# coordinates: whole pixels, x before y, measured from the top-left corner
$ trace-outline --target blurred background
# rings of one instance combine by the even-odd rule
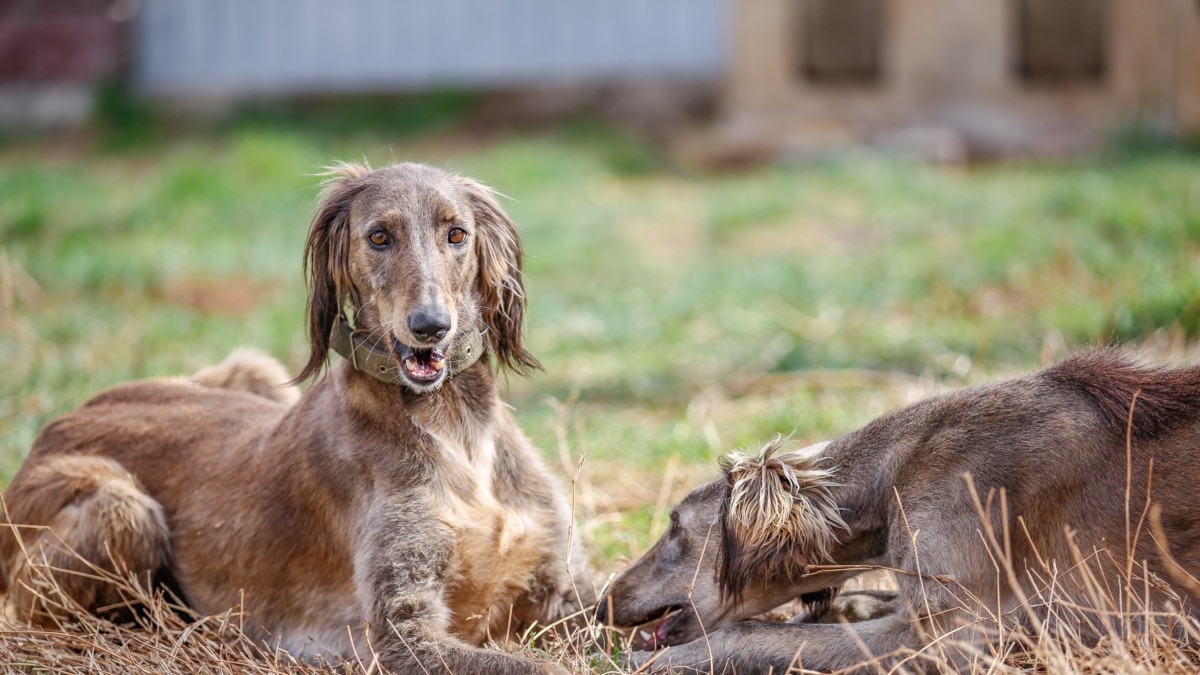
[[[1194,0],[759,0],[572,0],[356,0],[342,4],[315,0],[4,0],[0,5],[0,119],[11,126],[76,127],[98,113],[114,113],[112,96],[97,102],[96,86],[119,87],[148,102],[180,108],[199,118],[225,117],[244,102],[454,90],[488,95],[499,112],[548,115],[571,109],[606,113],[660,136],[678,136],[679,123],[701,111],[721,111],[709,151],[806,157],[857,142],[945,162],[1012,156],[1059,155],[1087,149],[1118,125],[1135,122],[1173,135],[1200,131],[1200,8]]]
[[[640,553],[661,530],[671,501],[714,470],[717,456],[785,433],[804,443],[846,432],[877,414],[936,391],[1031,370],[1080,347],[1120,342],[1169,360],[1195,359],[1200,305],[1200,2],[1193,0],[124,0],[0,0],[0,482],[8,482],[41,426],[103,388],[128,379],[186,373],[215,362],[241,344],[258,344],[297,371],[305,359],[301,253],[322,166],[336,160],[425,161],[475,177],[500,191],[525,240],[530,345],[547,370],[506,385],[522,425],[570,484],[592,555],[603,570]]]

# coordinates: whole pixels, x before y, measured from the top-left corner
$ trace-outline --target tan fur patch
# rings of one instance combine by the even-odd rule
[[[848,530],[828,489],[833,486],[831,470],[817,468],[821,459],[820,452],[825,444],[783,453],[778,452],[786,445],[786,439],[777,436],[756,455],[734,451],[722,461],[730,486],[730,497],[727,526],[740,545],[752,550],[798,548],[809,553],[808,564],[826,562],[829,558],[829,551],[837,542],[837,530]]]
[[[283,365],[278,361],[260,350],[250,347],[240,347],[221,363],[198,371],[188,379],[200,385],[209,387],[243,391],[259,395],[291,406],[299,400],[301,393],[299,387],[289,383],[291,377]]]

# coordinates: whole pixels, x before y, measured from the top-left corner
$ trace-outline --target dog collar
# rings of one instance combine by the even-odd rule
[[[369,339],[366,332],[353,329],[344,316],[340,316],[331,333],[331,348],[353,365],[355,369],[373,376],[377,379],[388,384],[408,385],[392,357],[391,349],[382,349]],[[482,334],[479,330],[473,328],[460,334],[451,344],[447,358],[448,376],[454,377],[475,363],[481,356],[484,350]]]

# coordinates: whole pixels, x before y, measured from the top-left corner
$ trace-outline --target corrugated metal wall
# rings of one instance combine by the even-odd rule
[[[727,0],[146,0],[136,22],[135,78],[141,88],[152,93],[240,95],[405,90],[439,86],[479,87],[659,77],[711,78],[719,75],[727,63]]]

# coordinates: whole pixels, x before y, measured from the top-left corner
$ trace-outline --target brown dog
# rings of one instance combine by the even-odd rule
[[[295,654],[342,657],[374,651],[394,672],[545,673],[550,664],[478,647],[490,638],[501,641],[534,622],[551,623],[579,610],[594,598],[586,567],[570,543],[570,515],[559,487],[500,399],[488,356],[518,373],[538,365],[522,342],[523,294],[520,245],[514,225],[481,184],[424,165],[402,164],[374,170],[348,163],[335,168],[307,238],[306,257],[311,293],[307,310],[312,353],[298,380],[321,374],[331,347],[347,356],[290,406],[287,389],[272,394],[255,375],[271,368],[239,358],[186,380],[139,381],[111,388],[45,428],[5,495],[11,523],[49,528],[10,527],[0,543],[9,611],[35,620],[48,610],[35,594],[47,574],[87,609],[113,601],[112,589],[90,575],[70,574],[91,565],[110,570],[169,575],[192,607],[208,614],[241,604],[247,612],[246,632]]]
[[[872,657],[883,657],[870,670],[894,668],[920,650],[942,651],[933,660],[959,668],[987,655],[998,617],[1020,623],[1027,631],[1054,631],[1080,618],[1050,615],[1058,603],[1109,610],[1096,589],[1131,588],[1135,595],[1114,601],[1132,615],[1151,617],[1171,595],[1165,582],[1176,582],[1193,593],[1200,570],[1200,520],[1195,507],[1200,468],[1200,368],[1173,370],[1142,366],[1113,350],[1081,354],[1034,375],[932,398],[883,417],[836,441],[785,454],[775,442],[757,456],[731,454],[720,477],[695,489],[672,511],[670,528],[648,552],[617,579],[599,607],[600,617],[619,627],[645,625],[652,646],[671,645],[664,653],[638,652],[631,658],[636,665],[654,659],[654,670],[677,668],[706,672],[781,673],[798,664],[817,671],[851,668]],[[875,565],[897,570],[899,597],[869,593],[866,620],[853,624],[737,622],[798,597],[824,599],[843,581]],[[1111,620],[1101,610],[1069,628],[1078,635]],[[1146,526],[1158,522],[1166,536],[1153,536]],[[930,644],[931,637],[949,634],[951,640]],[[820,573],[819,565],[851,566]],[[922,656],[903,667],[920,667]]]

